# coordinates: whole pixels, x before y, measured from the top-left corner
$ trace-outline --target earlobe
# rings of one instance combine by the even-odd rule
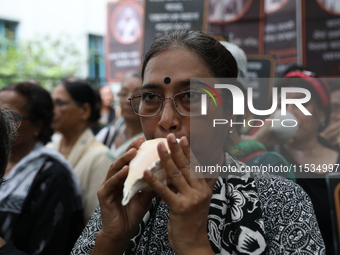
[[[41,131],[43,128],[44,122],[41,120],[40,120],[35,123],[36,127],[36,129],[33,135],[35,136],[33,137],[38,137],[41,132]]]
[[[91,107],[89,103],[85,103],[81,106],[82,110],[82,120],[86,121],[90,118],[91,114]]]

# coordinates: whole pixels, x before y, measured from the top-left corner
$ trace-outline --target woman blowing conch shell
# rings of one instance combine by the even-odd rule
[[[230,156],[224,149],[229,139],[230,126],[224,125],[212,126],[213,119],[230,119],[232,115],[232,95],[225,90],[216,89],[223,100],[222,107],[211,102],[204,117],[197,115],[201,102],[193,100],[201,97],[190,83],[190,79],[208,78],[217,82],[222,78],[236,78],[238,73],[236,62],[228,50],[212,37],[197,31],[174,31],[157,39],[145,55],[141,71],[143,84],[140,91],[130,97],[131,106],[140,119],[145,139],[166,138],[168,150],[163,141],[157,144],[157,153],[167,178],[172,185],[166,185],[159,180],[152,171],[144,171],[148,166],[139,168],[146,182],[154,191],[136,193],[126,206],[122,205],[124,183],[128,177],[130,165],[137,154],[143,139],[134,141],[127,152],[112,164],[98,193],[100,203],[76,244],[71,254],[111,255],[116,254],[178,255],[199,254],[292,254],[297,251],[308,254],[324,254],[324,247],[310,199],[298,185],[281,177],[240,172],[244,165]],[[235,172],[217,176],[213,175],[206,179],[191,177],[191,166],[203,166],[206,161],[205,166],[217,166],[232,167]]]

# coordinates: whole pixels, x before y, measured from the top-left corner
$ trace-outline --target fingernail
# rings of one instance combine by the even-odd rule
[[[162,152],[166,152],[167,150],[164,143],[162,141],[160,144],[160,149]]]
[[[189,143],[187,137],[183,136],[181,139],[184,146],[189,146]]]
[[[152,176],[152,172],[148,170],[145,170],[143,174],[144,174],[144,177],[149,178],[153,177]]]
[[[174,134],[172,133],[170,134],[169,135],[170,140],[172,143],[176,143],[176,138]]]

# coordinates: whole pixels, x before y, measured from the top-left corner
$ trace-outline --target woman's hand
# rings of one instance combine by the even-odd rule
[[[177,254],[214,254],[211,249],[207,234],[207,224],[210,202],[212,195],[212,190],[207,183],[206,179],[202,178],[194,178],[194,176],[190,176],[190,161],[193,157],[186,137],[182,137],[178,144],[173,134],[169,134],[167,140],[171,154],[168,153],[163,143],[158,144],[158,151],[161,161],[161,165],[165,170],[172,189],[162,183],[149,171],[144,171],[144,177],[147,182],[153,189],[156,194],[169,206],[170,214],[168,226],[168,231],[169,241],[171,246]]]
[[[339,120],[328,125],[320,134],[320,136],[327,140],[331,143],[336,146],[340,146],[340,120]]]
[[[96,245],[95,246],[92,254],[122,254],[125,250],[130,239],[133,235],[138,225],[142,220],[143,217],[150,207],[152,198],[154,194],[150,192],[140,193],[134,196],[126,206],[122,206],[123,188],[124,182],[128,174],[128,164],[136,154],[136,151],[144,140],[142,137],[134,140],[128,149],[128,151],[111,165],[107,175],[98,193],[98,197],[100,206],[103,226],[101,231],[97,235]]]
[[[256,133],[252,135],[241,135],[241,138],[244,142],[244,140],[248,140],[260,142],[268,148],[269,148],[277,144],[289,143],[293,141],[293,138],[287,139],[288,140],[283,140],[277,137],[271,130],[271,128],[272,122],[268,121],[264,121],[264,125],[258,129]],[[273,119],[272,115],[269,119]]]

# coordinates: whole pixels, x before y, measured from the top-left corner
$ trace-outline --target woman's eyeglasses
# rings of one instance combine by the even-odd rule
[[[158,94],[153,92],[139,92],[132,95],[129,99],[134,113],[140,116],[145,117],[152,117],[158,115],[164,107],[164,99],[171,99],[176,110],[180,114],[184,116],[196,116],[201,115],[201,96],[203,92],[192,90],[188,90],[174,95],[173,97],[165,98]]]

